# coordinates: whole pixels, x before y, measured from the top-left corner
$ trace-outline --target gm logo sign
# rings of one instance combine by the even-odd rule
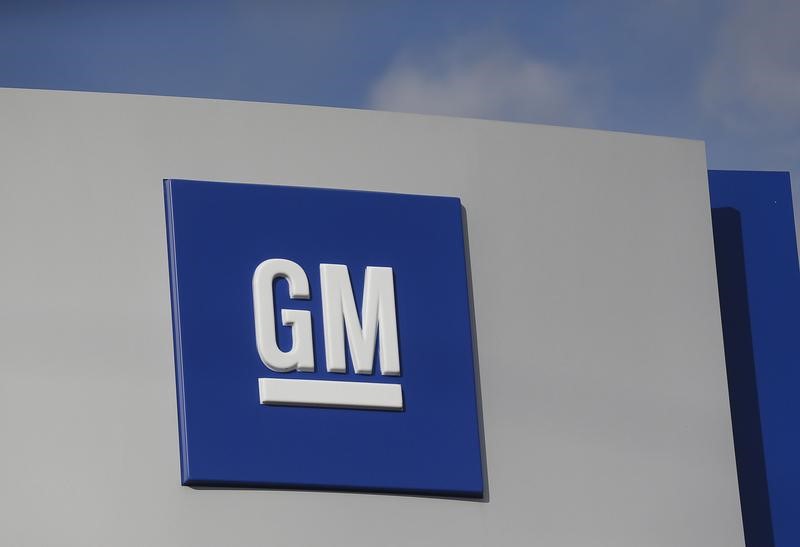
[[[372,375],[376,342],[380,326],[380,371],[382,375],[400,376],[400,366],[392,268],[383,267],[366,267],[361,321],[358,315],[347,266],[335,264],[323,264],[319,266],[323,302],[324,332],[327,372],[343,373],[347,371],[345,356],[345,331],[355,374]],[[307,300],[310,296],[309,283],[304,271],[298,264],[286,259],[271,259],[261,263],[256,270],[253,279],[256,339],[260,357],[266,366],[276,372],[304,371],[312,373],[315,369],[310,311],[282,309],[281,316],[283,325],[293,328],[293,343],[290,351],[282,351],[277,342],[272,284],[280,276],[288,281],[290,298]],[[263,378],[259,380],[260,401],[264,404],[276,404],[368,408],[402,409],[402,391],[400,384],[361,383]]]
[[[263,185],[166,180],[164,187],[182,484],[393,492],[478,497],[484,494],[484,478],[465,237],[465,213],[458,198]]]

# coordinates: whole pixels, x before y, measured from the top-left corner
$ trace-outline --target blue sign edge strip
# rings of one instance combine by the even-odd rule
[[[181,335],[178,279],[176,267],[174,221],[172,197],[172,187],[170,179],[163,179],[163,185],[165,212],[170,294],[172,331],[173,335],[173,351],[176,381],[176,393],[179,435],[180,466],[181,482],[184,486],[189,484],[189,466],[187,430],[185,420],[184,382]]]

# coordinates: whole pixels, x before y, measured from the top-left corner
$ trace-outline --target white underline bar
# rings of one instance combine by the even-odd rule
[[[258,378],[260,404],[276,405],[327,407],[403,410],[402,386],[398,384],[294,379]]]

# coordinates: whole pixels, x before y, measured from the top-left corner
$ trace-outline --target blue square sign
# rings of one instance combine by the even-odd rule
[[[259,185],[166,180],[165,191],[183,485],[272,487],[397,492],[482,497],[484,488],[461,202],[456,198]]]

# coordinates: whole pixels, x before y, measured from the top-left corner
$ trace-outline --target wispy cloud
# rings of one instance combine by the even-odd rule
[[[751,155],[760,156],[759,165],[769,168],[766,164],[783,162],[783,169],[800,167],[800,31],[800,3],[796,0],[764,0],[757,2],[739,2],[721,21],[713,48],[701,79],[699,91],[701,109],[711,124],[718,124],[721,135],[729,135],[732,141],[740,141],[739,147],[752,146]]]
[[[713,5],[667,1],[617,14],[605,33],[587,35],[591,48],[581,38],[603,14],[590,5],[580,17],[568,12],[565,25],[578,29],[575,40],[528,40],[516,31],[459,35],[428,46],[402,50],[369,88],[367,106],[379,109],[626,130],[706,139],[711,168],[791,170],[796,179],[800,170],[800,32],[800,0],[735,0]],[[629,34],[630,43],[619,38]]]
[[[369,94],[369,105],[373,108],[385,110],[583,126],[595,126],[597,117],[596,106],[600,99],[598,77],[589,70],[560,66],[529,54],[513,43],[499,36],[472,36],[447,43],[438,48],[402,53],[372,87]]]

